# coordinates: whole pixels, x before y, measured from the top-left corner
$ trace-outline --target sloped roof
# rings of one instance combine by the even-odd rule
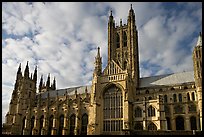
[[[48,94],[48,93],[49,91],[50,96],[51,97],[56,97],[57,96],[57,92],[58,92],[58,96],[64,96],[65,93],[66,95],[66,89],[68,94],[69,95],[74,95],[75,94],[75,90],[77,90],[77,94],[81,94],[85,93],[85,91],[86,87],[87,87],[87,91],[89,94],[91,90],[91,86],[80,86],[76,87],[68,88],[63,89],[53,90],[48,91],[48,92],[45,92],[41,94],[42,96],[40,97],[45,98],[46,98]]]
[[[189,71],[187,72],[183,72],[171,74],[161,75],[157,76],[145,77],[140,79],[140,87],[146,87],[166,85],[172,85],[186,83],[190,82],[194,82],[194,73],[193,71]]]
[[[140,78],[140,88],[145,87],[159,86],[166,85],[172,85],[181,84],[185,83],[194,82],[194,73],[193,71],[189,71],[187,72],[182,72],[178,73],[170,74],[155,76],[146,77]],[[63,89],[53,90],[49,91],[50,95],[50,97],[56,97],[58,91],[58,96],[64,96],[65,93],[66,95],[66,89],[68,94],[69,95],[73,95],[75,94],[75,90],[77,90],[77,94],[81,94],[85,93],[85,91],[86,87],[87,87],[87,92],[90,93],[91,89],[91,85],[89,85],[87,86],[82,86],[67,88]],[[48,93],[49,92],[46,92],[41,94],[42,96],[42,98],[46,98]]]

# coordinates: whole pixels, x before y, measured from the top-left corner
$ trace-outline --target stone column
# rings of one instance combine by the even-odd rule
[[[185,130],[191,130],[190,127],[190,123],[189,116],[187,114],[185,117]]]
[[[68,135],[68,127],[67,114],[67,109],[65,109],[64,112],[64,125],[62,133],[62,135]]]
[[[51,135],[57,135],[57,117],[56,110],[54,110],[54,114],[53,123],[53,127],[51,133]]]

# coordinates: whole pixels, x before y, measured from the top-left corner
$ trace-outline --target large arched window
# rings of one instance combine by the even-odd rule
[[[122,93],[121,89],[117,87],[114,85],[111,86],[111,87],[107,89],[104,93],[104,112],[103,129],[104,132],[118,131],[122,131],[122,127],[123,121],[122,122],[123,114],[123,108]]]
[[[142,117],[142,109],[140,107],[136,107],[135,112],[135,117]]]
[[[155,108],[151,106],[148,108],[148,117],[152,117],[155,116]]]
[[[125,31],[123,33],[123,46],[126,47],[127,47],[127,35]]]
[[[81,127],[82,125],[81,130],[81,135],[87,135],[87,131],[88,119],[88,115],[86,114],[85,113],[82,117],[82,122]]]
[[[138,122],[135,122],[134,129],[137,130],[143,130],[143,126],[142,123]]]
[[[177,102],[177,99],[176,94],[173,94],[173,101],[176,102]]]
[[[53,125],[53,120],[54,116],[52,114],[49,119],[49,126],[48,135],[51,135],[51,133]]]
[[[193,115],[190,119],[191,126],[191,130],[197,130],[197,128],[196,117],[194,116]]]
[[[195,95],[193,91],[192,94],[192,100],[195,101]]]
[[[24,117],[22,121],[22,126],[21,135],[23,135],[23,131],[25,127],[26,117]]]
[[[39,131],[39,135],[41,135],[41,131],[43,127],[44,117],[44,116],[43,114],[40,118],[40,124]]]
[[[75,124],[76,116],[75,114],[72,114],[70,118],[70,135],[74,135]]]
[[[182,102],[182,94],[179,94],[179,102]]]
[[[31,119],[31,126],[30,135],[32,135],[32,130],[34,126],[35,118],[35,117],[34,115]]]
[[[59,120],[59,126],[58,135],[62,135],[62,132],[64,124],[64,115],[62,115],[64,114],[60,115]]]
[[[120,48],[120,38],[118,32],[116,35],[116,47],[119,48]]]
[[[190,101],[190,96],[188,92],[187,95],[187,100]]]
[[[164,95],[164,103],[167,103],[168,102],[167,97],[167,95]]]
[[[152,122],[148,125],[148,130],[157,130],[157,126]]]
[[[176,119],[176,130],[184,130],[184,118],[181,116],[177,116]]]

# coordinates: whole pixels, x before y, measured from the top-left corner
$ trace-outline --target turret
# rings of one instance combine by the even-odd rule
[[[39,91],[40,93],[43,87],[43,75],[41,75],[41,77],[39,85]]]
[[[54,76],[53,84],[52,85],[52,89],[55,90],[56,90],[56,81]]]
[[[194,49],[193,54],[194,71],[194,75],[196,87],[201,87],[202,85],[201,81],[202,77],[202,36],[201,32],[200,32],[197,43]]]
[[[36,85],[37,81],[37,65],[34,71],[33,79]]]
[[[95,60],[95,67],[94,74],[96,75],[100,75],[102,72],[102,57],[100,57],[100,48],[98,47],[97,57],[96,55]]]
[[[47,79],[46,86],[47,90],[49,90],[50,84],[50,72]]]
[[[113,44],[114,46],[114,35],[113,35],[115,27],[115,23],[112,13],[112,9],[109,17],[108,28],[108,56],[109,54],[108,58],[108,62],[109,64],[113,57],[113,54],[110,54],[113,52],[114,48]]]
[[[18,88],[20,83],[19,83],[21,78],[22,78],[21,65],[21,63],[20,63],[17,73],[16,77],[15,88],[13,89],[17,90],[17,88]]]
[[[202,35],[200,32],[196,46],[194,47],[193,54],[193,59],[194,73],[195,85],[196,87],[197,101],[198,105],[197,103],[199,113],[200,121],[200,130],[202,130]]]
[[[29,71],[28,60],[27,63],[24,73],[24,78],[27,78],[28,80],[29,76]]]

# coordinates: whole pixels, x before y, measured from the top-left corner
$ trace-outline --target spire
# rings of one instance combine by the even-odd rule
[[[43,75],[41,75],[41,77],[39,87],[39,91],[40,93],[43,85]]]
[[[134,16],[134,11],[132,7],[132,3],[131,6],[131,7],[129,11],[129,16]]]
[[[26,78],[29,78],[29,71],[28,60],[27,63],[24,73],[24,77]]]
[[[98,50],[97,55],[95,59],[95,74],[100,75],[101,73],[102,67],[102,63],[101,59],[102,59],[100,56],[100,49],[98,46]]]
[[[196,47],[197,46],[202,46],[202,33],[200,31],[197,43]]]
[[[36,65],[34,72],[33,79],[37,84],[37,66]]]
[[[122,26],[122,19],[120,19],[120,26]]]
[[[50,87],[50,74],[49,72],[46,85],[47,89]]]
[[[97,54],[97,58],[100,58],[100,47],[98,47],[98,48],[97,52],[98,50]]]
[[[52,87],[53,85],[53,90],[57,89],[56,88],[56,84],[55,77],[54,78],[53,83]]]
[[[113,22],[112,23],[114,22],[112,12],[112,10],[110,11],[109,22]]]
[[[20,62],[19,67],[17,73],[18,74],[22,74],[21,71],[21,64]]]

